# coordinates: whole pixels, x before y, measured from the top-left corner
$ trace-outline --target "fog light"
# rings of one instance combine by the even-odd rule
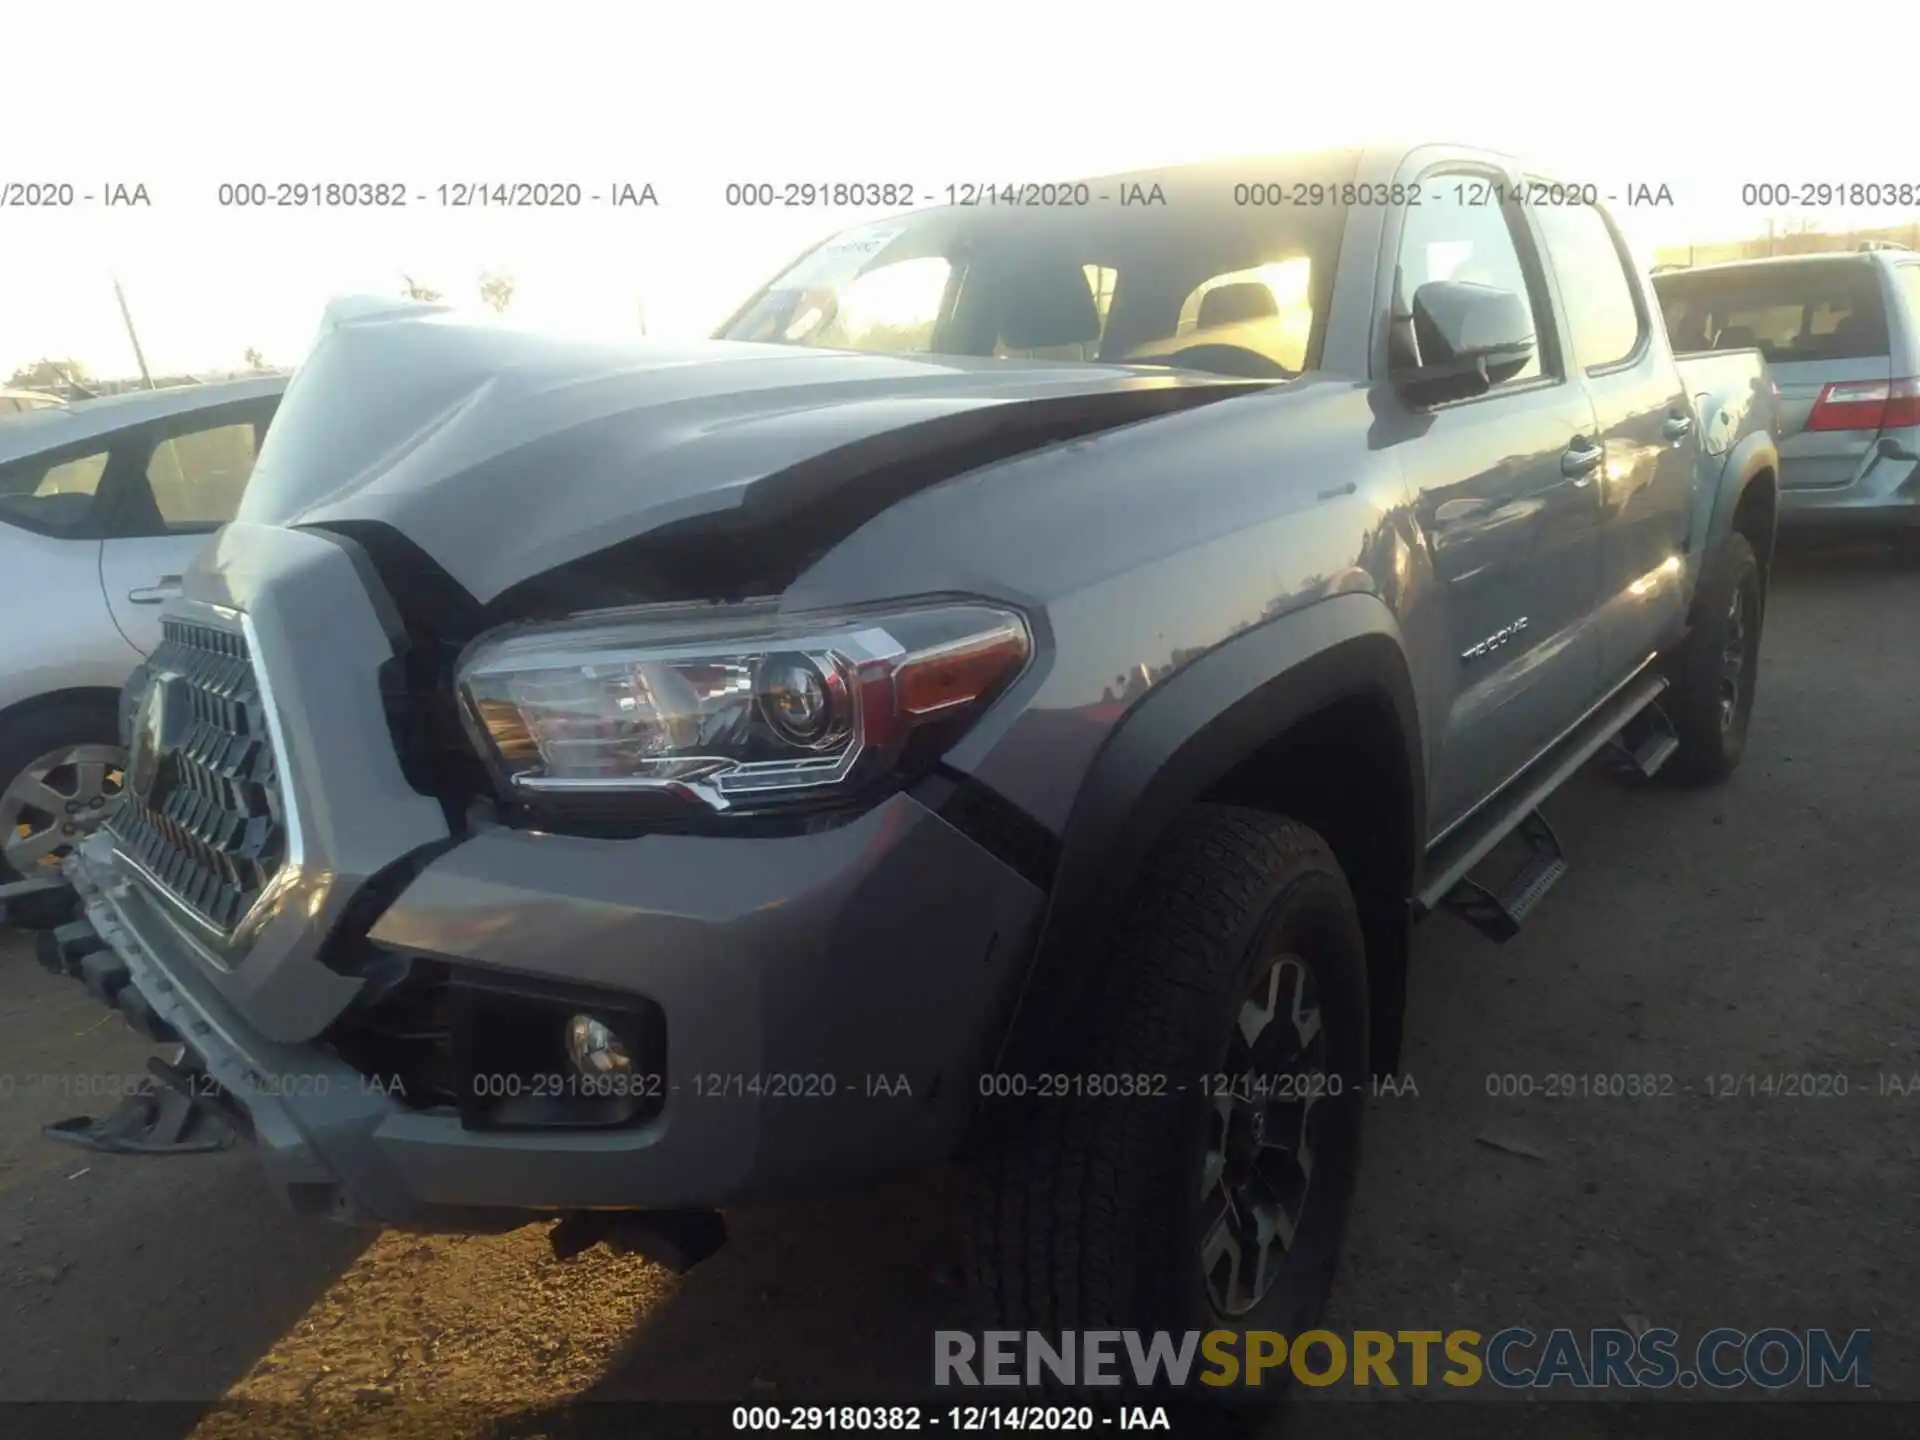
[[[630,1071],[632,1064],[631,1056],[618,1035],[607,1025],[590,1015],[576,1014],[569,1019],[567,1027],[567,1049],[572,1063],[582,1075],[593,1077],[621,1074]]]

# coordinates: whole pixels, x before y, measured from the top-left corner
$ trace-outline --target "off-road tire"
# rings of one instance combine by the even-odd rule
[[[1351,890],[1326,842],[1304,825],[1257,810],[1201,804],[1182,815],[1154,851],[1116,916],[1078,1036],[1056,1035],[1058,1070],[1096,1083],[1108,1076],[1153,1077],[1154,1094],[1135,1098],[1081,1094],[1034,1098],[1036,1077],[1027,1077],[1027,1098],[1008,1097],[1010,1133],[989,1161],[975,1208],[976,1280],[987,1325],[1058,1336],[1061,1331],[1271,1329],[1292,1335],[1314,1327],[1332,1284],[1353,1187],[1368,1076],[1367,981],[1364,941]],[[1225,1318],[1210,1299],[1200,1263],[1201,1179],[1214,1112],[1201,1078],[1219,1072],[1248,988],[1279,953],[1301,957],[1317,985],[1327,1079],[1314,1110],[1316,1163],[1296,1235],[1272,1289],[1252,1311]],[[1269,1371],[1257,1399],[1277,1400],[1283,1378]]]
[[[1722,782],[1738,767],[1745,752],[1758,675],[1758,658],[1765,602],[1764,580],[1754,552],[1746,537],[1736,532],[1727,536],[1706,561],[1695,602],[1692,627],[1677,658],[1669,693],[1661,700],[1681,744],[1660,774],[1680,784],[1706,785]],[[1742,660],[1731,716],[1725,702],[1726,659],[1734,644],[1737,626]]]

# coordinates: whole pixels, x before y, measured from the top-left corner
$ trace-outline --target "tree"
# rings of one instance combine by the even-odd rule
[[[17,369],[8,380],[9,388],[47,389],[63,385],[85,386],[88,382],[88,371],[82,363],[71,358],[60,359],[45,358]]]
[[[501,272],[482,273],[479,284],[480,299],[497,313],[504,312],[511,302],[515,291],[515,282],[512,276]]]
[[[264,354],[256,347],[249,346],[245,350],[243,360],[248,369],[258,371],[268,369]]]
[[[422,285],[403,273],[403,295],[407,298],[419,301],[439,301],[442,297],[442,293]]]

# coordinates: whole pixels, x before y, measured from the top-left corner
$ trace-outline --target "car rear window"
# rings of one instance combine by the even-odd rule
[[[1875,268],[1861,260],[1835,262],[1770,264],[1717,272],[1673,272],[1653,277],[1672,346],[1679,353],[1757,348],[1769,362],[1779,363],[1872,357],[1889,353],[1889,337],[1881,288]]]

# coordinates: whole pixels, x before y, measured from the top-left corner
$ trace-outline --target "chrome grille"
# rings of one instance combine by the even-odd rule
[[[243,634],[190,621],[163,620],[163,640],[145,666],[147,683],[135,706],[123,798],[107,823],[121,851],[189,910],[221,932],[230,932],[245,916],[286,859],[286,825],[276,761],[263,698]]]

